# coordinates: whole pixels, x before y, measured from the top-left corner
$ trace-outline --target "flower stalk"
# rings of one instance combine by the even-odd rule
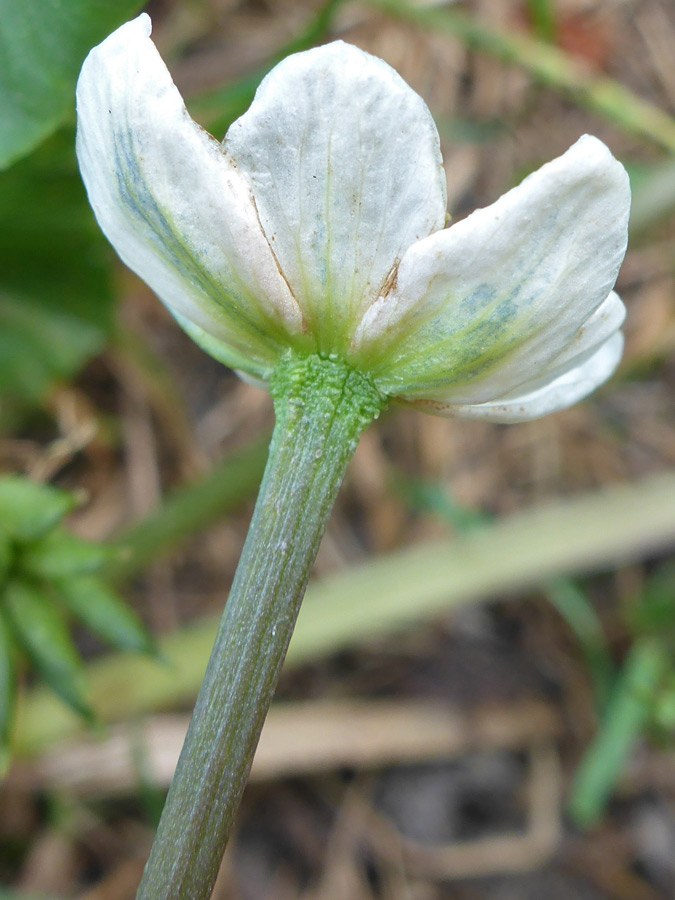
[[[139,900],[201,900],[210,896],[266,714],[271,702],[308,579],[324,530],[344,475],[364,428],[378,415],[385,402],[369,378],[339,360],[288,355],[279,365],[270,379],[277,420],[257,504],[189,730],[138,895]]]

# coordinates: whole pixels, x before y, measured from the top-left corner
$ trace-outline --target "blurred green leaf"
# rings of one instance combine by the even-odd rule
[[[1,169],[31,150],[74,113],[74,89],[80,67],[88,51],[144,5],[137,0],[12,0],[0,0],[0,164]]]
[[[5,534],[22,541],[32,541],[40,538],[58,524],[62,518],[76,506],[77,499],[74,494],[48,485],[40,484],[19,476],[10,475],[0,478],[0,521]]]
[[[435,514],[443,519],[461,534],[467,534],[473,531],[487,526],[491,520],[488,514],[455,501],[442,483],[438,482],[426,482],[422,480],[400,477],[396,484],[397,489],[412,506]]]
[[[584,827],[592,826],[598,821],[637,739],[643,731],[653,713],[657,692],[671,661],[669,649],[659,640],[645,638],[635,642],[628,655],[613,692],[605,715],[595,739],[576,772],[569,803],[569,811],[577,824]]]
[[[607,706],[615,674],[615,668],[601,621],[588,596],[574,581],[566,578],[558,578],[547,583],[545,587],[546,595],[578,639],[592,676],[597,709],[602,710]]]
[[[112,293],[110,281],[111,251],[95,223],[78,173],[74,150],[74,133],[70,131],[52,137],[37,153],[0,175],[0,245],[3,263],[0,272],[0,398],[12,408],[26,401],[40,402],[55,380],[70,377],[86,361],[101,349],[112,326]]]
[[[99,579],[90,577],[63,580],[55,586],[66,607],[79,618],[94,632],[118,649],[136,652],[155,654],[156,649],[152,638],[139,619],[117,594]]]
[[[8,614],[20,641],[33,663],[53,690],[80,715],[89,720],[93,718],[90,708],[86,700],[86,682],[83,665],[72,642],[65,624],[53,601],[36,587],[15,580],[9,583],[5,589],[4,598]]]
[[[111,557],[116,552],[104,545],[87,542],[68,532],[60,530],[48,534],[44,539],[24,550],[19,557],[18,564],[23,572],[29,573],[33,578],[41,578],[49,581],[77,576],[89,575],[101,568]]]
[[[655,701],[653,714],[656,726],[664,732],[669,737],[675,736],[675,671],[671,671]]]
[[[14,648],[11,634],[5,616],[0,608],[0,776],[1,776],[8,760],[9,740],[13,719],[16,689]]]
[[[675,638],[675,565],[671,562],[660,567],[652,574],[641,595],[634,604],[627,609],[626,614],[627,623],[632,630],[640,635],[656,636],[671,639]]]

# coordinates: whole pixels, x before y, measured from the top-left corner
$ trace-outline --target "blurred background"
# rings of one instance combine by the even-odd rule
[[[220,900],[660,900],[675,897],[675,569],[670,562],[675,539],[675,8],[669,0],[472,0],[461,3],[415,3],[410,0],[158,0],[149,4],[157,43],[195,118],[219,137],[248,106],[260,77],[284,54],[340,37],[387,60],[429,104],[441,134],[452,219],[485,205],[589,131],[605,141],[630,172],[634,195],[630,249],[617,286],[628,307],[626,355],[617,376],[587,402],[540,421],[508,427],[444,420],[393,407],[363,437],[331,521],[215,893]],[[68,493],[49,528],[84,539],[100,600],[101,620],[52,604],[50,579],[64,577],[64,555],[32,554],[28,577],[48,626],[43,647],[18,633],[0,648],[0,707],[5,701],[4,781],[0,787],[0,899],[124,900],[133,898],[247,528],[273,422],[270,398],[207,357],[182,333],[152,293],[117,261],[90,214],[74,159],[73,90],[86,49],[142,7],[137,3],[65,2],[61,21],[49,3],[0,1],[0,205],[0,469]],[[146,625],[154,640],[102,621],[121,597]],[[0,490],[0,526],[12,519],[11,498]],[[12,602],[0,586],[0,625]]]

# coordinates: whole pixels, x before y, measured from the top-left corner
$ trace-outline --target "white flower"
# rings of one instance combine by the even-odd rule
[[[525,420],[571,405],[611,376],[621,356],[624,306],[612,289],[626,248],[630,191],[625,171],[601,141],[585,135],[561,157],[543,166],[493,204],[444,230],[446,198],[438,135],[427,106],[387,64],[341,41],[286,58],[264,79],[248,112],[233,124],[221,145],[192,121],[150,37],[150,19],[144,14],[115,32],[87,56],[78,84],[78,158],[91,203],[102,228],[124,262],[150,285],[192,337],[219,360],[253,377],[266,380],[289,348],[300,354],[338,355],[371,376],[381,393],[437,413],[506,422]]]

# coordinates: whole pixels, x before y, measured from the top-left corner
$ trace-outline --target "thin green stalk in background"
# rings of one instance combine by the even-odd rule
[[[560,577],[544,585],[546,596],[559,613],[576,636],[584,655],[593,680],[596,710],[602,715],[606,708],[615,674],[615,668],[601,621],[586,593],[572,579]]]
[[[471,48],[525,68],[542,83],[569,94],[581,105],[613,122],[628,132],[649,140],[671,152],[675,152],[675,119],[610,78],[596,76],[581,61],[573,59],[555,47],[525,35],[495,29],[456,9],[438,8],[408,3],[403,0],[367,0],[368,5],[403,20],[458,38]]]
[[[119,554],[107,567],[106,574],[115,581],[129,577],[139,572],[159,556],[168,552],[187,539],[220,520],[233,508],[251,497],[260,483],[264,470],[268,452],[268,441],[262,438],[217,463],[209,473],[197,480],[176,490],[164,501],[156,514],[151,515],[126,531],[115,543],[124,553]]]
[[[355,451],[361,431],[379,413],[383,402],[369,379],[340,362],[312,357],[299,360],[292,357],[279,365],[271,384],[278,419],[256,508],[208,667],[138,895],[139,900],[206,900],[210,895],[268,709],[271,702],[313,562],[347,465]]]
[[[528,0],[528,9],[530,18],[535,31],[539,39],[549,43],[553,43],[556,35],[556,28],[555,5],[554,0]]]
[[[636,741],[652,713],[651,703],[657,687],[672,664],[671,652],[665,641],[654,638],[642,638],[635,642],[629,653],[613,692],[599,733],[576,773],[569,803],[570,814],[579,825],[586,827],[596,824]]]

